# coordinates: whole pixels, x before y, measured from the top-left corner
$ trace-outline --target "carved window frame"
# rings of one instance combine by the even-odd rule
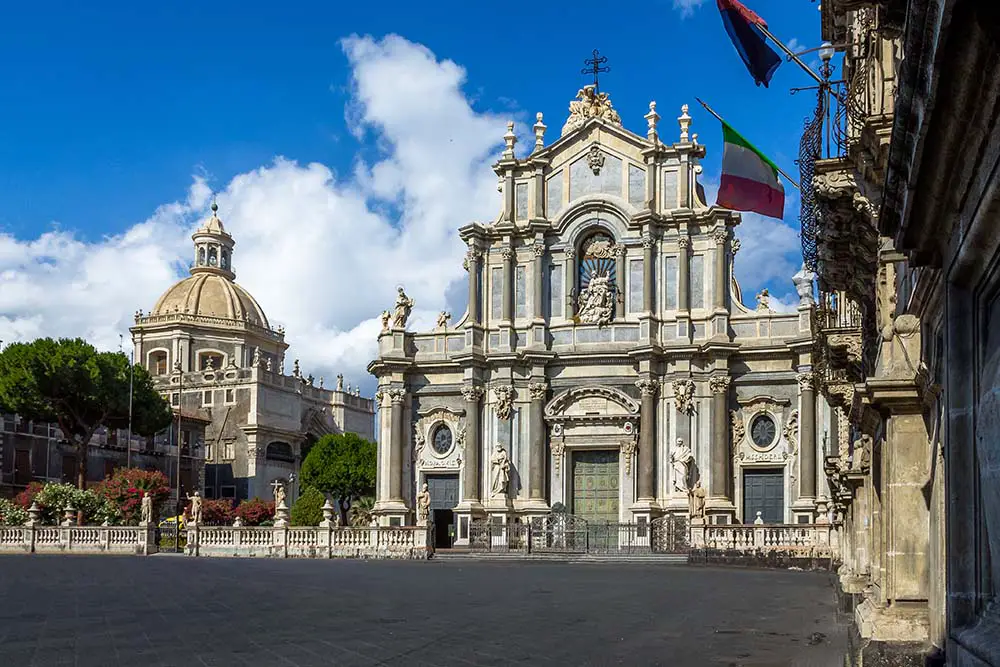
[[[766,409],[756,410],[745,423],[746,427],[744,440],[756,451],[763,452],[768,452],[774,449],[781,440],[782,436],[780,425],[781,421],[773,411]],[[753,437],[753,426],[757,420],[762,418],[766,418],[770,420],[774,428],[774,434],[769,444],[763,446],[758,444]]]
[[[425,436],[425,442],[424,449],[429,451],[430,455],[441,460],[446,459],[453,454],[457,445],[457,438],[454,425],[444,418],[437,418],[428,425]],[[434,439],[439,429],[446,428],[450,436],[450,444],[447,450],[443,452],[439,452],[434,445]]]

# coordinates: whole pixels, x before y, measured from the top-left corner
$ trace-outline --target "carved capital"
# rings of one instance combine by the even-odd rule
[[[734,238],[731,244],[731,252],[734,257],[737,254],[741,247],[741,242],[739,238]]]
[[[729,237],[728,229],[724,228],[716,229],[713,234],[713,239],[718,246],[724,246]]]
[[[571,247],[567,247],[564,251],[566,257],[570,259],[574,258],[576,254],[575,248]]]
[[[405,400],[406,392],[405,388],[393,388],[388,390],[388,394],[393,404],[401,404]]]
[[[461,388],[461,392],[465,401],[471,403],[478,402],[484,392],[483,387],[478,385],[465,385]]]
[[[797,373],[796,379],[798,383],[800,391],[814,390],[816,386],[816,375],[812,372]]]
[[[548,386],[547,382],[537,382],[528,384],[530,396],[532,400],[544,400],[547,394]]]
[[[712,376],[709,382],[711,390],[713,394],[724,394],[728,392],[731,382],[731,376]]]
[[[627,247],[622,244],[616,244],[613,248],[613,252],[616,257],[624,257],[627,253]]]
[[[642,234],[641,241],[644,249],[649,249],[653,247],[654,241],[651,234],[647,232]]]
[[[643,378],[635,381],[635,385],[644,396],[654,396],[657,392],[660,384],[652,380]]]
[[[677,238],[678,247],[683,251],[686,250],[690,247],[690,237],[684,235]]]
[[[469,248],[467,252],[463,261],[463,268],[467,271],[469,271],[472,264],[479,261],[481,257],[481,254],[478,249],[473,248]]]
[[[510,261],[514,258],[515,254],[514,248],[509,247],[503,247],[500,252],[501,256],[504,261]]]
[[[385,393],[379,388],[374,395],[375,401],[377,406],[381,407],[382,403]]]
[[[533,251],[536,258],[540,258],[544,256],[546,248],[544,244],[538,243],[533,245]]]

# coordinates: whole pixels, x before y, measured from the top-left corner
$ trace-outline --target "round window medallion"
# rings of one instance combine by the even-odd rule
[[[774,421],[770,415],[761,413],[757,415],[752,421],[750,429],[751,438],[754,444],[760,448],[766,448],[772,445],[774,441],[776,433],[776,426]]]
[[[451,450],[453,441],[450,429],[445,424],[440,424],[434,430],[432,438],[432,449],[439,455],[443,455],[447,453]]]

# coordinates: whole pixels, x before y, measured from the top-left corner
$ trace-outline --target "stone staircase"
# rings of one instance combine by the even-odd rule
[[[472,551],[464,549],[439,549],[432,555],[432,560],[441,561],[523,561],[585,563],[647,563],[682,565],[688,563],[688,554],[602,554],[546,552],[542,553]]]

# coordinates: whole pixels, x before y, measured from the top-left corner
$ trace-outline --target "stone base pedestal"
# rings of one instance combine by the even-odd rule
[[[387,527],[392,526],[404,526],[408,525],[410,510],[403,501],[382,501],[373,507],[373,512],[376,516],[378,521],[378,525]]]
[[[929,649],[929,615],[926,605],[887,608],[879,606],[870,598],[860,603],[855,610],[855,624],[852,650],[855,663],[860,666],[878,665],[923,666]]]
[[[709,498],[706,502],[704,515],[706,524],[732,524],[737,523],[737,513],[735,505],[729,500],[725,498]]]
[[[482,505],[478,502],[462,501],[453,511],[455,519],[456,533],[454,544],[456,546],[468,546],[470,542],[470,527],[472,522],[478,520],[485,518],[486,514]]]
[[[791,520],[793,524],[806,523],[811,524],[817,522],[817,506],[815,498],[800,498],[793,503],[791,507]]]

